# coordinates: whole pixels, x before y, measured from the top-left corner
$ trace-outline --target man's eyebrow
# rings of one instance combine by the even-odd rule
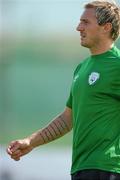
[[[87,23],[89,22],[89,20],[85,18],[81,18],[80,21],[80,22]]]
[[[80,18],[80,21],[90,21],[86,18]]]

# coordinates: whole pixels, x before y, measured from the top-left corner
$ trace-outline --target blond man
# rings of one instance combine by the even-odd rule
[[[64,135],[73,129],[73,149],[71,173],[71,180],[120,180],[120,51],[114,44],[115,40],[119,37],[120,31],[120,8],[115,4],[105,1],[94,1],[85,5],[85,9],[80,19],[77,29],[80,33],[80,41],[82,46],[89,48],[91,55],[80,63],[75,70],[69,98],[66,104],[65,110],[48,124],[48,126],[23,139],[11,142],[7,149],[8,154],[15,160],[20,160],[21,157],[29,152],[36,147],[50,142]]]

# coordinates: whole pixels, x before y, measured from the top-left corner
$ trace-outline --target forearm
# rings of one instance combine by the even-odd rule
[[[61,137],[67,133],[72,129],[72,125],[71,118],[69,117],[64,113],[62,113],[62,114],[58,116],[53,120],[52,121],[52,122],[45,127],[46,128],[41,129],[35,133],[28,137],[30,139],[30,143],[33,148],[40,145],[46,144],[57,139]]]

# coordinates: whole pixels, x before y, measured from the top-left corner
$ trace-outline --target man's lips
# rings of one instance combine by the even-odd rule
[[[80,34],[81,39],[85,38],[87,36],[84,34]]]

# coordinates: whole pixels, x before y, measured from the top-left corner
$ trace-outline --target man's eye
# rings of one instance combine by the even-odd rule
[[[84,20],[79,23],[81,24],[88,24],[88,21]]]
[[[85,24],[88,24],[88,21],[84,21]]]

